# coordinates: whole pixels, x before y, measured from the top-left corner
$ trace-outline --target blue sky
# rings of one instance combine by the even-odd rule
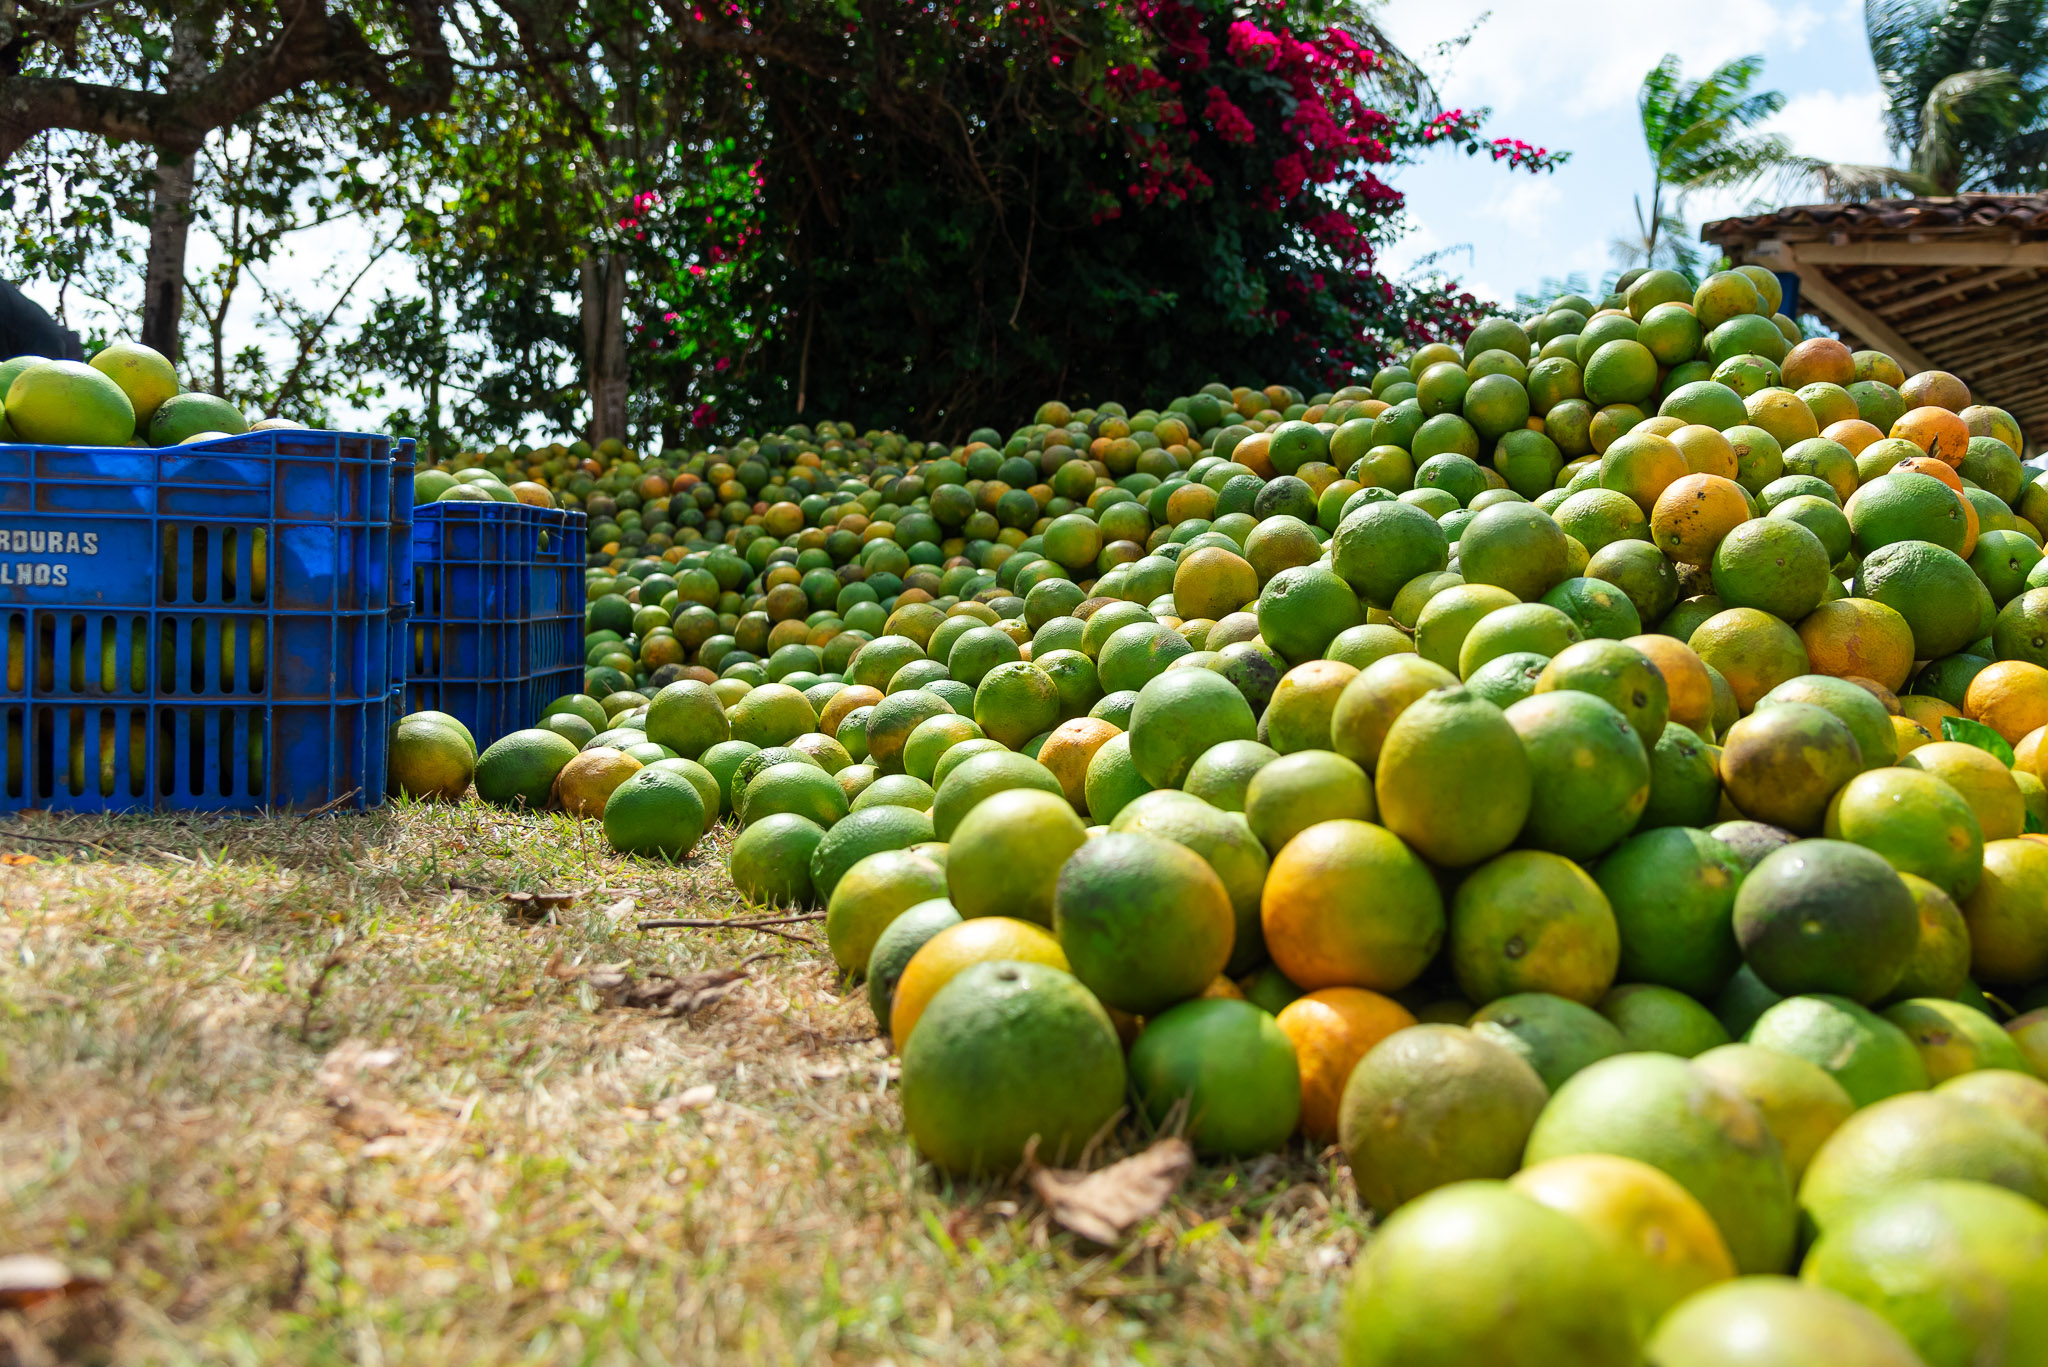
[[[1892,162],[1881,123],[1882,104],[1863,32],[1861,0],[1513,0],[1391,0],[1380,15],[1392,38],[1419,60],[1479,22],[1469,45],[1435,73],[1447,107],[1492,107],[1488,136],[1512,136],[1573,154],[1555,174],[1511,173],[1484,158],[1445,152],[1401,173],[1395,182],[1408,196],[1411,231],[1382,258],[1397,274],[1431,252],[1457,248],[1441,265],[1482,296],[1505,300],[1543,278],[1579,271],[1594,279],[1614,265],[1609,243],[1633,223],[1632,196],[1648,185],[1649,167],[1634,103],[1642,75],[1668,51],[1680,54],[1688,76],[1697,77],[1731,57],[1760,52],[1768,60],[1760,86],[1785,93],[1787,108],[1772,123],[1801,153],[1842,162]],[[1685,210],[1693,233],[1701,222],[1744,210],[1752,193],[1696,195]]]

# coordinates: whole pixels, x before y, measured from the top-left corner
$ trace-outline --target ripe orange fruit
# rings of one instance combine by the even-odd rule
[[[1058,781],[1062,792],[1076,811],[1084,816],[1089,815],[1085,799],[1085,782],[1088,766],[1097,751],[1120,732],[1117,727],[1106,721],[1091,717],[1080,717],[1064,722],[1053,730],[1039,750],[1037,761],[1050,771]]]
[[[1445,935],[1446,922],[1442,893],[1429,866],[1385,827],[1343,818],[1313,825],[1293,837],[1276,855],[1261,895],[1261,921],[1270,955],[1283,974],[1306,990],[1353,985],[1391,993],[1412,982],[1435,957]]]
[[[1959,414],[1971,404],[1971,393],[1966,383],[1952,373],[1930,369],[1911,376],[1898,386],[1901,395],[1912,407],[1931,406]]]
[[[1718,474],[1694,473],[1674,480],[1657,496],[1649,516],[1654,543],[1672,560],[1689,565],[1711,564],[1714,550],[1728,533],[1750,517],[1750,505],[1740,484]]]
[[[890,1036],[897,1051],[902,1052],[926,1006],[947,983],[973,964],[1014,959],[1068,971],[1067,958],[1053,934],[1036,924],[1004,917],[978,917],[947,928],[931,938],[912,956],[898,982],[890,1022]]]
[[[1929,475],[1941,481],[1958,494],[1963,493],[1962,479],[1948,463],[1929,456],[1908,457],[1900,462],[1888,473],[1915,472]]]
[[[1814,672],[1841,678],[1858,677],[1873,680],[1894,693],[1904,686],[1914,664],[1914,641],[1910,625],[1895,609],[1870,599],[1845,598],[1822,604],[1798,622],[1796,630],[1807,651]]]
[[[1716,614],[1696,628],[1688,643],[1704,662],[1718,671],[1730,684],[1741,712],[1748,713],[1765,693],[1789,679],[1812,671],[1804,644],[1793,628],[1772,615],[1755,608],[1733,608]]]
[[[2028,734],[2048,724],[2048,667],[2015,660],[1997,662],[1980,671],[1969,684],[1964,701],[1964,716],[1992,727],[2009,743],[2017,745]]]
[[[1888,435],[1910,441],[1924,452],[1952,466],[1959,465],[1966,453],[1970,435],[1967,426],[1957,413],[1942,407],[1925,406],[1909,410],[1894,423]]]
[[[1294,1046],[1300,1067],[1302,1091],[1301,1132],[1311,1140],[1325,1144],[1338,1138],[1341,1103],[1346,1084],[1359,1059],[1386,1037],[1417,1022],[1408,1010],[1388,997],[1358,987],[1324,988],[1296,999],[1277,1014],[1277,1024]]]
[[[1868,421],[1858,418],[1844,420],[1831,424],[1823,430],[1822,436],[1841,445],[1855,455],[1859,455],[1867,448],[1885,437],[1884,431]]]
[[[1714,690],[1706,666],[1690,646],[1674,637],[1658,634],[1645,634],[1629,638],[1624,643],[1646,656],[1664,677],[1669,697],[1668,719],[1687,727],[1704,736],[1711,734],[1714,710]]]

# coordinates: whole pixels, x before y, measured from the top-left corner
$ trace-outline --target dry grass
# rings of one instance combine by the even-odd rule
[[[46,1252],[109,1278],[122,1363],[1309,1362],[1333,1357],[1332,1315],[1364,1222],[1332,1157],[1299,1152],[1243,1166],[1203,1166],[1166,1210],[1108,1253],[1059,1232],[1017,1187],[937,1180],[902,1136],[891,1068],[860,989],[842,989],[822,951],[756,931],[637,931],[634,914],[724,915],[742,909],[722,872],[723,832],[683,869],[618,858],[569,818],[516,816],[471,803],[306,821],[13,819],[4,829],[96,845],[0,840],[38,862],[0,867],[0,1252]],[[691,973],[763,955],[736,991],[684,1020],[610,1006],[572,968],[629,961],[637,972]],[[547,888],[579,894],[551,924],[512,920],[500,894]]]

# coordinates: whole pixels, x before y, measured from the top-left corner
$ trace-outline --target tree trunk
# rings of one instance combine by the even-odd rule
[[[180,358],[180,329],[185,299],[185,269],[196,156],[194,151],[159,146],[155,168],[149,242],[145,270],[141,342],[163,354],[175,364]],[[169,93],[181,94],[206,74],[198,24],[188,22],[175,25],[166,88]]]
[[[588,439],[593,446],[609,438],[626,439],[627,376],[624,315],[626,260],[622,253],[606,252],[585,259],[581,267],[581,315],[587,387],[592,407]]]
[[[193,156],[176,157],[168,151],[159,153],[154,173],[154,191],[145,274],[141,341],[176,363],[180,355],[180,329],[185,297],[185,267],[194,174]]]

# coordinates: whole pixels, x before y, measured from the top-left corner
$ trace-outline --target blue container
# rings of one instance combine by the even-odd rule
[[[274,431],[162,449],[0,446],[0,634],[7,664],[0,686],[0,810],[116,811],[147,808],[230,811],[375,804],[383,799],[392,674],[389,661],[395,456],[410,466],[410,443],[350,432]]]
[[[390,565],[390,622],[387,655],[392,686],[399,696],[393,705],[402,707],[406,660],[405,621],[411,614],[413,592],[412,535],[414,516],[414,479],[416,466],[413,442],[404,440],[393,452],[390,533],[388,545]]]
[[[582,513],[510,503],[433,502],[415,509],[412,536],[413,595],[405,663],[407,711],[436,710],[455,716],[471,730],[479,747],[534,723],[549,700],[581,689],[586,521]]]

